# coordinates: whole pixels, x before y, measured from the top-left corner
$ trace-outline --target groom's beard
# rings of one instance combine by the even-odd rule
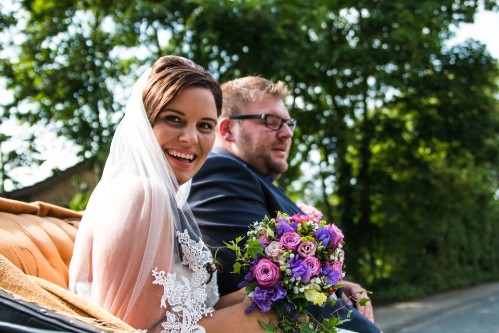
[[[259,172],[266,176],[278,174],[282,174],[288,169],[287,156],[284,159],[280,158],[273,158],[272,153],[272,145],[260,138],[252,137],[256,134],[251,134],[241,129],[240,136],[240,145],[239,150],[241,159],[243,160]],[[274,139],[275,143],[273,144],[279,144],[283,146],[288,144],[283,140]]]

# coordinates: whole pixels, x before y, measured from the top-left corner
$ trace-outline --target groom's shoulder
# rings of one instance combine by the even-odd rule
[[[232,154],[224,150],[217,149],[211,152],[204,164],[199,171],[193,178],[193,185],[196,185],[200,183],[206,184],[210,181],[213,186],[216,183],[225,188],[229,183],[241,186],[248,183],[255,184],[263,182],[260,175],[244,162]]]
[[[216,149],[211,152],[202,168],[203,169],[211,169],[211,171],[215,171],[230,170],[231,173],[243,170],[247,172],[253,172],[253,170],[243,161],[231,153],[220,149]]]

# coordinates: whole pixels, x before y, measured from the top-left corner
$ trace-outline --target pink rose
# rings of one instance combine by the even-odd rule
[[[294,214],[294,215],[290,217],[290,220],[295,222],[298,223],[306,222],[312,220],[312,218],[311,217],[306,215]]]
[[[253,270],[253,274],[256,278],[260,286],[264,287],[268,287],[272,286],[276,284],[276,282],[280,280],[280,271],[279,266],[274,263],[269,259],[263,258],[254,266]]]
[[[336,246],[344,241],[344,236],[341,230],[336,225],[332,224],[328,224],[327,227],[328,229],[332,231],[333,235],[332,240],[333,245]]]
[[[301,257],[305,258],[309,256],[313,256],[315,254],[317,247],[317,246],[314,242],[310,241],[307,241],[300,244],[299,245],[297,251]]]
[[[340,280],[339,278],[340,282],[342,279],[343,273],[342,275],[343,264],[340,262],[336,261],[335,263],[334,261],[333,268],[332,266],[333,271],[338,272],[340,275]]]
[[[273,241],[265,247],[265,251],[266,255],[267,255],[274,258],[278,257],[280,253],[281,247],[279,243],[280,242]]]
[[[314,207],[300,202],[297,205],[304,213],[319,221],[321,220],[323,216],[322,212],[321,212]]]
[[[321,270],[321,265],[320,260],[313,256],[309,256],[305,258],[303,262],[308,266],[311,268],[311,276],[316,276]]]
[[[286,232],[281,235],[279,242],[282,247],[286,249],[295,250],[300,242],[301,242],[301,237],[295,232]]]

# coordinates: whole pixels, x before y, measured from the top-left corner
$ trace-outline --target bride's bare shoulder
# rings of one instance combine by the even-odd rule
[[[96,199],[102,202],[117,203],[121,205],[128,204],[136,204],[144,202],[146,196],[151,193],[153,186],[151,181],[146,177],[139,176],[132,174],[126,174],[124,173],[110,179],[101,181],[95,189]]]

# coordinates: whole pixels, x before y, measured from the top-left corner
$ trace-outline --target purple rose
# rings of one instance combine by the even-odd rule
[[[334,236],[332,230],[326,227],[321,227],[317,229],[315,234],[316,238],[318,241],[323,243],[325,249],[326,248],[327,248],[330,243],[332,244],[332,240]]]
[[[317,275],[321,270],[321,265],[320,260],[313,256],[308,256],[302,261],[311,268],[311,275],[312,277]]]
[[[298,224],[302,222],[300,218],[298,218],[302,215],[296,214],[289,218],[287,222],[293,230],[291,230],[296,232],[298,228]]]
[[[333,270],[340,273],[340,276],[342,276],[342,274],[343,264],[341,262],[335,261],[337,262],[334,262],[333,266]],[[341,278],[340,279],[341,281]]]
[[[286,222],[287,222],[287,221],[286,217],[277,217],[276,216],[275,221],[279,223]]]
[[[274,287],[274,294],[272,298],[272,301],[276,301],[280,299],[283,299],[287,294],[286,288],[285,290],[283,286],[283,281],[281,280],[276,283]]]
[[[254,303],[256,303],[258,307],[262,312],[266,312],[270,310],[272,302],[271,297],[271,293],[273,292],[273,288],[264,288],[257,286],[256,285],[253,295],[252,299]]]
[[[321,270],[321,275],[324,275],[327,282],[332,285],[334,286],[338,284],[342,279],[342,267],[340,262],[335,262],[334,264],[328,263],[323,266]]]
[[[312,271],[311,267],[302,260],[301,260],[299,256],[294,256],[289,262],[291,270],[292,276],[295,279],[299,277],[303,283],[308,283],[310,280]]]
[[[262,312],[266,312],[270,310],[272,302],[276,301],[285,297],[287,293],[283,286],[282,281],[278,281],[275,287],[264,287],[256,286],[253,295],[252,300],[258,307]]]
[[[295,250],[300,243],[301,241],[301,237],[295,232],[286,232],[284,233],[283,233],[279,240],[280,245],[284,248],[286,249]]]
[[[278,280],[280,280],[280,271],[279,266],[274,263],[268,258],[263,258],[254,266],[253,270],[253,274],[256,278],[260,286],[268,287],[275,285]]]
[[[310,241],[307,241],[300,244],[299,245],[297,249],[298,254],[302,257],[304,258],[309,256],[313,256],[315,254],[317,247],[317,246],[314,242]]]
[[[292,229],[294,228],[289,224],[286,222],[287,221],[283,219],[276,224],[276,228],[277,236],[278,237],[287,232],[295,232],[296,230],[296,228]]]

